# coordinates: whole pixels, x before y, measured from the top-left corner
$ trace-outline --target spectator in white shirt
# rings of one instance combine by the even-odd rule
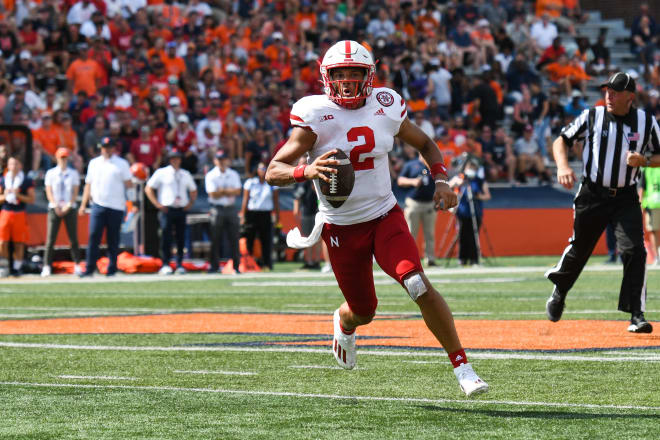
[[[50,276],[52,271],[53,255],[53,249],[61,223],[64,221],[71,246],[71,254],[74,264],[74,273],[79,276],[82,272],[79,265],[80,255],[77,231],[77,219],[76,200],[78,193],[80,181],[80,176],[76,170],[68,166],[70,149],[61,147],[56,150],[55,156],[58,164],[46,172],[44,182],[46,194],[48,201],[48,216],[46,250],[44,256],[44,265],[41,273],[42,277]]]
[[[261,261],[263,267],[271,271],[273,267],[272,256],[273,230],[273,221],[271,214],[275,216],[275,223],[279,223],[279,189],[268,184],[265,180],[266,166],[265,162],[260,162],[257,167],[257,175],[247,180],[244,184],[243,198],[240,217],[242,224],[244,224],[248,250],[252,255],[254,240],[257,235],[261,243],[262,254]]]
[[[373,18],[369,23],[366,30],[368,34],[372,36],[374,40],[381,38],[387,39],[391,35],[396,31],[396,28],[393,21],[389,17],[387,10],[385,8],[381,8],[378,13],[378,18]]]
[[[81,0],[72,6],[69,10],[67,14],[67,24],[81,24],[86,21],[90,19],[92,15],[97,9],[95,5],[89,0]]]
[[[79,214],[83,215],[90,199],[93,201],[89,221],[89,236],[86,263],[86,270],[79,276],[83,277],[92,276],[99,256],[99,246],[104,230],[106,230],[109,263],[107,275],[112,276],[116,274],[117,268],[117,255],[118,251],[121,225],[124,216],[126,200],[125,190],[133,186],[132,178],[128,162],[116,154],[116,140],[105,136],[98,146],[100,148],[101,154],[89,162]]]
[[[229,167],[231,160],[224,150],[219,150],[216,154],[214,160],[215,167],[205,175],[205,189],[207,193],[210,206],[211,252],[210,268],[209,272],[217,272],[219,267],[219,261],[222,242],[225,234],[235,271],[238,272],[240,263],[239,244],[239,224],[238,211],[236,205],[236,196],[240,196],[242,187],[239,173]]]
[[[111,38],[111,32],[109,27],[105,21],[102,13],[96,10],[92,15],[90,19],[83,22],[80,29],[80,33],[87,38],[90,39],[97,36],[102,38],[108,42]]]
[[[174,148],[169,155],[170,165],[166,167],[158,169],[148,181],[145,188],[145,192],[148,198],[159,211],[159,220],[161,231],[161,256],[163,264],[159,272],[165,275],[173,273],[170,263],[172,250],[172,235],[173,231],[177,247],[176,268],[175,273],[182,274],[186,272],[183,266],[186,220],[187,213],[193,205],[197,196],[196,185],[192,176],[187,170],[181,169],[182,154]]]
[[[540,19],[531,25],[530,34],[532,39],[536,45],[538,53],[541,53],[551,45],[553,41],[558,35],[558,31],[556,25],[549,20],[549,15],[545,12]]]

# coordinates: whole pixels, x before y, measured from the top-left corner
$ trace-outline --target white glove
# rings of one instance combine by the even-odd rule
[[[18,204],[18,201],[15,193],[11,192],[13,193],[9,193],[5,196],[5,200],[7,203],[14,204]]]

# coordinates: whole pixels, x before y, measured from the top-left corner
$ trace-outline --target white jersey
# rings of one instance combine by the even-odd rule
[[[372,220],[389,212],[396,203],[391,187],[388,153],[392,150],[394,138],[407,115],[405,102],[401,96],[389,88],[375,88],[363,107],[356,109],[346,109],[333,102],[325,95],[315,95],[302,98],[292,106],[290,118],[292,125],[313,131],[317,136],[317,141],[308,154],[309,164],[326,152],[336,148],[344,151],[349,157],[355,171],[355,181],[353,190],[342,206],[333,209],[320,191],[318,180],[314,180],[315,189],[320,201],[319,210],[324,214],[326,223],[345,225],[360,223]]]

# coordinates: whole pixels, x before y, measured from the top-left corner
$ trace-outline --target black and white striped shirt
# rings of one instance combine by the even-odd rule
[[[633,108],[623,117],[616,116],[608,112],[604,106],[598,106],[583,111],[573,122],[563,128],[561,135],[567,145],[572,146],[574,142],[580,140],[584,140],[583,159],[583,176],[597,185],[608,188],[619,188],[636,184],[640,176],[640,168],[627,166],[626,161],[628,151],[641,153],[642,155],[655,154],[660,154],[660,130],[658,123],[652,115],[640,109]]]

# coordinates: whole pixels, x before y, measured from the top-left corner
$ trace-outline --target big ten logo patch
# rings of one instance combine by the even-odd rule
[[[324,115],[319,118],[319,122],[323,122],[325,121],[334,119],[334,116],[330,114],[328,115]]]

